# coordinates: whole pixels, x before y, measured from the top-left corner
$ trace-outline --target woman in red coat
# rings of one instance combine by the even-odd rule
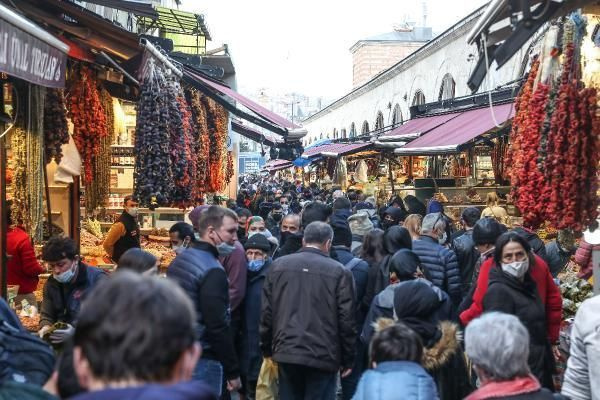
[[[18,297],[15,300],[15,304],[19,304],[24,298],[32,305],[38,306],[33,292],[36,290],[38,283],[38,276],[45,271],[36,258],[34,249],[30,238],[26,232],[17,226],[12,226],[12,221],[10,213],[10,202],[7,202],[7,222],[8,226],[6,241],[7,248],[6,251],[9,258],[7,265],[7,281],[8,285],[19,285]]]

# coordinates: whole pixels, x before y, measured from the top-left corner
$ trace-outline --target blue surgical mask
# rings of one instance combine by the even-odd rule
[[[216,247],[218,251],[219,255],[224,257],[228,256],[235,250],[235,246],[224,242],[220,243]]]
[[[248,270],[255,272],[260,270],[264,265],[265,264],[265,260],[252,260],[248,262]]]
[[[57,275],[53,275],[54,279],[61,283],[69,283],[75,274],[76,263],[75,265],[72,265],[70,269],[62,273]],[[77,263],[77,262],[78,261],[74,262]]]

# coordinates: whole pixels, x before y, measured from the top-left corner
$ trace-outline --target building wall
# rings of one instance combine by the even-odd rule
[[[376,75],[390,67],[406,57],[425,44],[421,42],[365,42],[356,49],[353,53],[353,89],[367,82]]]
[[[302,125],[309,131],[302,144],[306,146],[322,137],[333,138],[334,128],[339,132],[344,128],[349,133],[351,124],[355,124],[359,136],[364,120],[373,130],[379,110],[384,114],[384,126],[391,126],[394,107],[398,104],[405,122],[409,117],[409,110],[415,94],[420,91],[424,94],[426,102],[437,101],[444,75],[450,74],[456,83],[456,97],[472,94],[467,86],[467,81],[478,59],[476,46],[466,45],[466,36],[481,13],[474,13],[446,32],[434,39],[417,52],[383,74],[336,101],[318,113],[304,120]],[[518,78],[523,60],[528,46],[524,45],[499,71],[493,64],[479,91],[485,91]]]

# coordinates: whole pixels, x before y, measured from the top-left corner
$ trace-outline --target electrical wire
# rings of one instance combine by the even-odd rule
[[[16,108],[15,106],[13,106],[13,110],[15,110],[15,114],[12,122],[6,130],[1,134],[0,133],[0,138],[4,137],[15,125],[18,116],[19,108],[18,94],[14,87],[12,87],[12,90],[14,94],[12,99],[15,99],[16,104]]]
[[[492,76],[489,72],[489,61],[487,49],[486,34],[481,35],[482,44],[484,51],[486,70],[486,75],[488,78],[488,97],[490,112],[494,123],[496,127],[500,129],[504,127],[508,124],[508,118],[504,123],[500,124],[498,122],[493,108],[493,104],[491,91],[490,86],[494,87]],[[511,104],[511,109],[508,115],[512,113],[514,106],[514,101]]]

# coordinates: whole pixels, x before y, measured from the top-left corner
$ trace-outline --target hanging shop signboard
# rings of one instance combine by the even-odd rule
[[[38,85],[57,88],[64,87],[67,56],[62,48],[58,48],[20,28],[16,24],[12,24],[8,19],[4,19],[6,15],[0,15],[0,71],[12,76],[19,78]],[[28,26],[34,26],[30,22],[19,17]],[[57,41],[49,34],[36,27],[46,35]]]

